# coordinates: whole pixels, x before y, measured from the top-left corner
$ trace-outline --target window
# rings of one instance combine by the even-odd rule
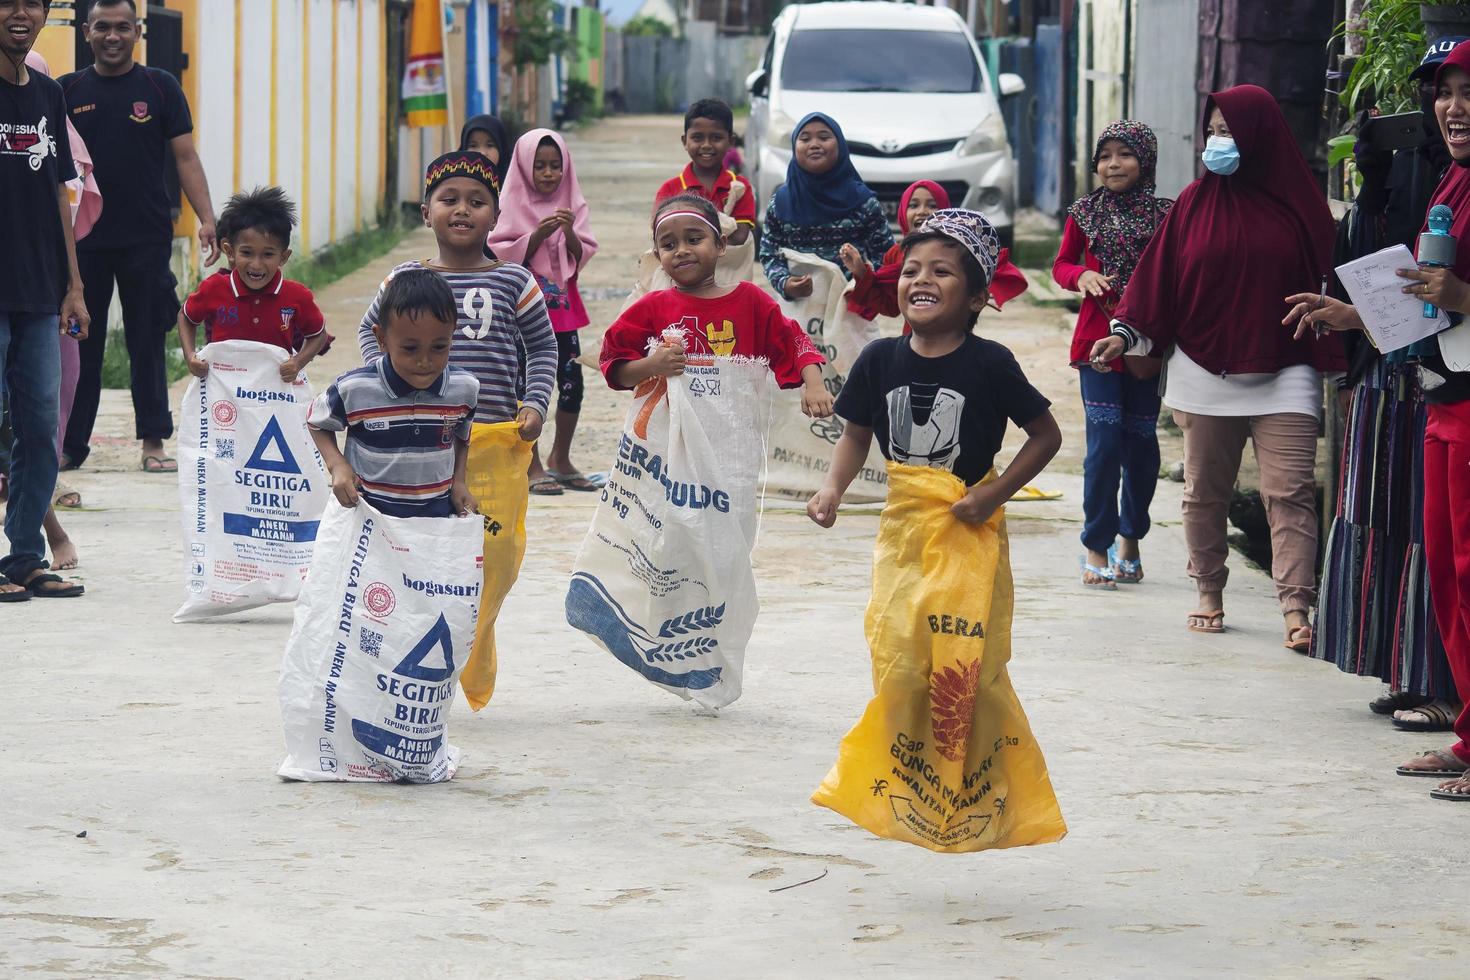
[[[794,90],[848,92],[957,93],[982,91],[982,73],[967,37],[959,31],[943,31],[835,29],[797,31],[792,34],[785,51],[781,76],[782,87]]]

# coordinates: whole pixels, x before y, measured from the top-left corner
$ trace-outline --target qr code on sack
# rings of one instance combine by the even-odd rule
[[[235,440],[232,438],[217,438],[215,441],[215,455],[217,459],[233,460],[235,457]]]
[[[383,638],[382,634],[360,626],[359,633],[359,648],[368,655],[376,658],[380,655]]]

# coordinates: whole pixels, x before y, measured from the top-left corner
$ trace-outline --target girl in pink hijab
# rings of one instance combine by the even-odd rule
[[[500,198],[501,212],[487,243],[499,259],[528,266],[545,296],[548,313],[558,341],[558,399],[553,443],[544,468],[536,451],[529,472],[532,494],[559,495],[565,490],[597,491],[602,482],[583,475],[568,456],[584,392],[577,331],[590,322],[577,286],[577,275],[598,248],[589,224],[589,208],[578,183],[570,154],[563,138],[550,129],[535,129],[522,136],[515,144],[505,185]]]

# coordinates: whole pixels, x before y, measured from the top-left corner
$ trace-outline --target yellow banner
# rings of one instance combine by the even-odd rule
[[[448,122],[448,97],[443,34],[443,13],[440,0],[414,0],[409,27],[409,50],[402,87],[403,106],[408,126],[442,126]]]

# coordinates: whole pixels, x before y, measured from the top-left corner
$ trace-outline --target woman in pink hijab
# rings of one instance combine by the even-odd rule
[[[544,294],[551,324],[558,340],[558,399],[553,443],[544,468],[536,451],[529,472],[532,494],[559,495],[565,490],[597,491],[602,483],[581,473],[568,456],[584,392],[578,331],[590,322],[577,286],[577,276],[599,247],[589,225],[589,208],[578,183],[570,154],[563,138],[550,129],[535,129],[523,135],[516,143],[500,200],[501,212],[487,243],[499,259],[529,267]]]
[[[102,200],[99,187],[93,174],[94,167],[87,147],[68,119],[67,128],[71,152],[79,176],[66,184],[71,201],[74,237],[79,241],[90,232],[102,210]],[[60,413],[57,438],[58,458],[61,452],[61,438],[66,428],[79,376],[79,349],[75,340],[66,337],[61,345]],[[45,529],[52,552],[52,569],[67,569],[76,567],[78,561],[75,548],[56,517],[53,508],[45,518]],[[80,494],[59,480],[53,496],[53,504],[74,508],[81,506]],[[42,55],[33,50],[25,57],[27,68],[51,78],[49,66]]]

